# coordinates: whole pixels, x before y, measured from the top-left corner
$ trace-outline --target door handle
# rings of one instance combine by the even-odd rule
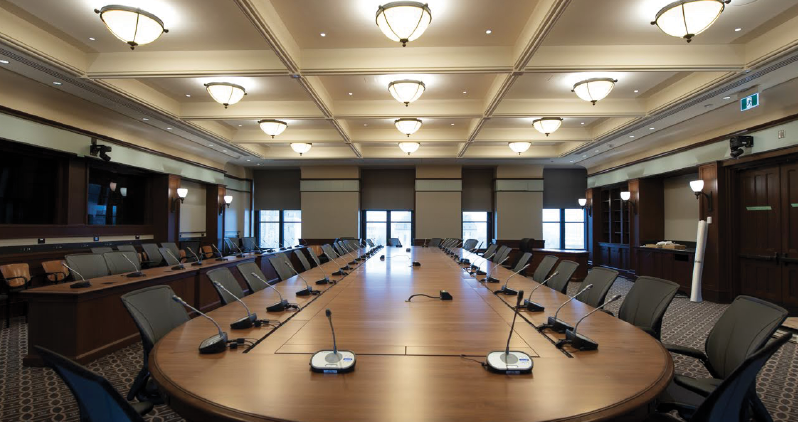
[[[746,259],[765,261],[774,261],[778,262],[779,256],[778,258],[778,254],[770,255],[753,255],[740,254],[738,257]]]
[[[793,264],[798,264],[798,258],[791,258],[787,257],[787,253],[785,253],[783,257],[781,257],[782,263],[783,261],[786,265]]]

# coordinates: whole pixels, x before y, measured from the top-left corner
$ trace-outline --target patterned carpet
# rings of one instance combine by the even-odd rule
[[[11,328],[0,331],[0,421],[78,421],[78,407],[69,391],[53,371],[47,369],[22,367],[21,360],[27,348],[27,327],[22,317],[11,320]],[[798,421],[798,401],[796,397],[798,378],[798,346],[788,342],[768,363],[759,375],[758,393],[776,421]],[[665,315],[663,329],[663,342],[680,344],[703,349],[703,343],[709,331],[726,306],[707,302],[696,304],[685,298],[676,298]],[[141,344],[136,344],[90,363],[88,368],[105,377],[124,395],[127,391],[141,364]],[[675,355],[674,360],[677,373],[695,376],[708,376],[706,371],[698,361]],[[166,406],[159,406],[145,418],[149,421],[180,421],[183,420]],[[619,278],[608,295],[625,294],[631,286],[631,282]],[[580,285],[574,284],[568,287],[570,295],[576,293]],[[609,305],[609,309],[617,312],[620,302]]]

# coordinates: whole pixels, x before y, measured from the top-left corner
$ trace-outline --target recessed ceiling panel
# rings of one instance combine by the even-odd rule
[[[286,76],[264,77],[230,77],[221,76],[217,77],[189,78],[145,78],[140,80],[181,102],[208,102],[213,100],[207,92],[204,84],[211,82],[228,82],[240,85],[246,89],[247,95],[240,101],[309,101],[310,97],[305,90],[296,80]]]
[[[395,101],[387,89],[391,81],[406,79],[417,80],[425,83],[425,90],[422,96],[416,101],[438,100],[480,99],[484,97],[497,75],[493,74],[394,74],[390,75],[362,75],[340,76],[322,76],[320,79],[334,100],[388,100]]]
[[[632,99],[644,97],[654,88],[661,83],[675,77],[686,76],[688,73],[666,72],[585,72],[581,73],[527,73],[520,77],[514,84],[505,98],[510,99],[573,99],[578,98],[575,93],[571,92],[575,83],[587,79],[597,77],[611,77],[618,81],[612,91],[607,98],[620,99]]]

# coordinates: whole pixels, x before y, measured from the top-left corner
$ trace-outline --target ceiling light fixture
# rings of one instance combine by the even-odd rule
[[[422,121],[420,119],[412,118],[400,118],[395,121],[395,125],[398,130],[409,137],[420,129],[422,125]]]
[[[99,9],[95,9],[95,13],[99,14],[101,19],[111,33],[119,39],[127,43],[132,51],[136,46],[148,44],[156,40],[164,33],[169,33],[160,19],[151,13],[138,8],[120,5],[109,5]]]
[[[56,81],[54,81],[53,84],[57,86],[62,85],[62,82]]]
[[[618,81],[612,78],[592,78],[578,82],[574,85],[572,90],[578,97],[595,105],[597,101],[599,101],[607,97]]]
[[[728,100],[732,98],[730,96],[726,96],[722,98],[724,99],[722,100]]]
[[[408,155],[418,150],[420,146],[420,143],[414,142],[400,142],[399,145],[400,149]]]
[[[735,28],[734,32],[735,30],[735,32],[739,32],[743,29],[741,28]]]
[[[233,105],[239,102],[246,94],[245,88],[236,84],[225,82],[212,82],[204,85],[207,91],[216,102],[223,104],[226,109],[229,105]]]
[[[0,59],[0,64],[9,64],[9,61],[4,59]]]
[[[398,101],[405,104],[406,106],[415,101],[424,93],[426,88],[424,83],[420,81],[404,79],[390,82],[388,86],[388,89],[392,96]]]
[[[488,29],[485,33],[489,35],[492,34],[492,30]]]
[[[689,43],[695,35],[698,35],[710,27],[718,18],[723,11],[730,0],[677,0],[662,8],[656,15],[654,20],[651,24],[656,25],[665,33],[670,36],[684,38]]]
[[[326,33],[320,33],[321,38],[322,37],[326,37]]]
[[[509,148],[514,152],[516,152],[519,156],[524,152],[528,150],[531,146],[531,142],[512,142],[508,143]]]
[[[265,119],[257,121],[260,127],[265,133],[273,138],[278,135],[282,133],[287,127],[287,123],[278,120],[270,119]]]
[[[552,133],[558,130],[562,123],[563,119],[558,117],[546,117],[537,119],[532,122],[534,128],[547,136]]]
[[[312,144],[310,143],[291,143],[290,145],[293,151],[299,153],[300,156],[304,155],[303,154],[308,152],[312,148]]]
[[[376,24],[385,35],[391,40],[401,42],[403,47],[409,42],[419,38],[425,31],[431,22],[431,12],[427,4],[413,1],[396,1],[379,6],[376,15]]]
[[[90,42],[91,41],[94,41],[97,40],[93,37],[89,37]]]

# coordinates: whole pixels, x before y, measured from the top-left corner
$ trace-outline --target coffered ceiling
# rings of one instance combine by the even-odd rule
[[[696,134],[708,131],[723,119],[693,117],[714,111],[700,102],[713,96],[734,96],[766,82],[770,88],[793,79],[786,71],[769,76],[774,64],[798,55],[798,4],[793,0],[733,0],[713,26],[690,42],[668,36],[650,23],[657,11],[671,0],[428,0],[433,19],[426,33],[405,47],[386,38],[375,24],[376,10],[385,1],[361,0],[0,0],[0,46],[81,81],[80,87],[108,91],[123,106],[114,111],[154,128],[181,127],[193,135],[185,138],[203,148],[225,148],[224,160],[249,167],[267,163],[394,162],[419,159],[453,162],[523,161],[595,166],[638,151],[655,139],[659,146],[678,141],[688,119]],[[132,50],[108,31],[93,10],[107,3],[134,5],[158,15],[170,31],[154,42]],[[571,90],[575,82],[592,77],[611,77],[619,81],[608,97],[594,105],[578,98]],[[227,108],[212,100],[202,84],[215,81],[232,82],[247,88],[247,96]],[[405,107],[387,92],[390,81],[409,78],[424,81],[426,90],[419,100]],[[548,137],[532,128],[532,120],[542,117],[564,117],[562,127]],[[409,138],[395,129],[393,121],[405,117],[420,118],[424,126]],[[280,119],[289,127],[273,139],[260,130],[257,120]],[[396,145],[407,140],[422,143],[418,151],[407,157]],[[293,142],[312,142],[313,148],[301,158],[288,146]],[[528,140],[533,146],[519,156],[508,148],[507,143]],[[25,66],[15,66],[9,70],[25,74]],[[160,118],[144,121],[142,111]],[[79,87],[67,91],[82,97]]]

